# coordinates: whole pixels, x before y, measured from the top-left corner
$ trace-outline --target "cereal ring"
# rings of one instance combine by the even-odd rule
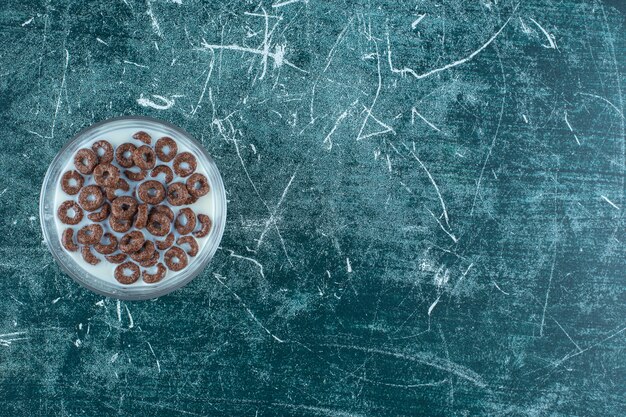
[[[96,251],[104,255],[109,255],[116,251],[118,246],[118,242],[116,237],[110,233],[104,233],[103,238],[110,242],[106,245],[99,242],[93,246],[96,250]]]
[[[121,253],[117,253],[119,254],[105,256],[105,258],[108,262],[116,264],[119,264],[123,262],[127,259],[128,255]]]
[[[204,214],[198,214],[197,217],[198,222],[201,226],[200,230],[196,231],[192,233],[195,237],[200,238],[207,236],[211,230],[212,224],[210,217]]]
[[[186,187],[184,183],[180,182],[169,184],[167,191],[167,199],[170,204],[175,206],[179,206],[185,204],[185,203],[189,197],[189,194]]]
[[[162,202],[165,198],[166,192],[164,186],[159,181],[153,180],[148,180],[138,186],[137,191],[139,198],[146,203],[153,204],[158,204]]]
[[[91,174],[98,162],[98,158],[95,152],[88,148],[84,148],[79,150],[76,154],[74,158],[74,164],[77,170],[81,173],[85,175]]]
[[[65,249],[71,252],[74,252],[78,250],[78,245],[74,242],[73,237],[74,230],[72,228],[68,228],[66,229],[65,229],[62,235],[62,244]]]
[[[119,169],[113,165],[106,163],[101,163],[95,167],[93,173],[94,179],[97,185],[104,187],[109,187],[114,186],[117,184],[119,177]]]
[[[123,219],[117,218],[113,216],[109,216],[109,224],[112,230],[119,233],[124,233],[128,231],[129,231],[132,226],[132,221],[129,219]]]
[[[193,195],[189,195],[189,196],[185,202],[184,204],[189,205],[191,205],[198,201],[199,197]]]
[[[145,241],[143,233],[137,230],[128,233],[123,236],[120,241],[119,246],[120,251],[128,254],[136,252],[141,249]]]
[[[132,259],[138,262],[145,261],[151,259],[154,254],[156,250],[153,242],[148,240],[142,246],[138,251],[128,254]]]
[[[132,197],[128,196],[122,196],[114,199],[111,204],[112,206],[112,216],[121,219],[131,219],[137,211],[138,203],[136,199]]]
[[[207,178],[202,174],[198,173],[194,173],[187,179],[186,184],[187,189],[190,195],[197,197],[203,196],[209,193],[210,189]]]
[[[161,237],[167,235],[170,231],[170,227],[171,221],[165,214],[159,213],[154,213],[149,216],[148,223],[146,227],[147,229],[152,235]]]
[[[76,225],[82,220],[83,216],[83,212],[80,206],[74,201],[69,200],[62,203],[57,210],[57,214],[62,223],[70,225]],[[73,214],[70,218],[69,213],[70,209],[73,213]]]
[[[115,187],[116,188],[121,190],[127,192],[130,190],[130,186],[129,186],[128,182],[121,178],[120,177]]]
[[[108,141],[104,140],[99,140],[94,143],[91,148],[95,152],[98,159],[98,163],[102,164],[103,163],[111,163],[114,158],[114,149],[112,145]]]
[[[114,275],[117,281],[121,283],[126,285],[131,284],[137,281],[139,277],[140,273],[140,269],[138,265],[130,261],[118,265],[115,269]]]
[[[185,252],[181,248],[177,247],[173,247],[168,249],[164,256],[165,263],[169,269],[176,272],[181,270],[185,268],[188,264],[188,258]]]
[[[191,236],[183,236],[179,238],[176,240],[177,245],[181,246],[185,244],[188,244],[190,248],[187,252],[187,254],[193,257],[197,255],[199,248],[197,241]]]
[[[92,253],[90,247],[88,246],[83,246],[81,249],[81,253],[84,260],[88,263],[92,265],[96,265],[102,261]]]
[[[170,233],[164,240],[160,241],[156,240],[154,241],[156,246],[159,250],[164,250],[170,247],[171,247],[174,242],[175,237],[174,233]]]
[[[152,256],[148,259],[140,262],[140,265],[145,268],[148,268],[153,266],[157,264],[160,258],[160,256],[159,252],[155,250]]]
[[[95,222],[101,222],[105,220],[109,217],[111,209],[111,207],[109,203],[104,203],[101,210],[98,212],[91,213],[86,216],[92,221]]]
[[[130,143],[125,143],[117,147],[115,154],[115,158],[119,165],[125,168],[129,168],[134,165],[133,158],[134,151],[138,148],[134,144]]]
[[[146,227],[148,220],[148,205],[146,204],[139,204],[138,207],[137,211],[137,215],[135,219],[134,226],[137,229],[141,229]]]
[[[138,140],[148,145],[152,144],[151,143],[151,137],[147,132],[143,131],[139,131],[132,135],[133,139],[134,139]]]
[[[173,169],[175,173],[182,177],[188,176],[196,170],[197,166],[197,162],[195,157],[191,153],[187,152],[183,152],[175,156],[173,164]],[[186,166],[183,165],[186,164]]]
[[[168,206],[164,205],[156,205],[158,206],[154,206],[150,211],[150,214],[157,213],[165,214],[172,222],[174,219],[174,213]]]
[[[175,227],[179,234],[184,235],[191,233],[195,229],[196,223],[196,218],[195,214],[191,208],[182,208],[179,212],[176,218]],[[184,219],[184,222],[181,220]]]
[[[151,147],[146,145],[143,145],[135,149],[132,156],[134,164],[143,170],[149,170],[155,167],[156,163],[156,155],[154,151]]]
[[[119,190],[113,187],[105,187],[104,190],[107,200],[111,201],[117,198],[118,196],[117,191]]]
[[[99,243],[102,237],[103,233],[103,229],[101,225],[97,224],[92,224],[82,227],[77,233],[77,240],[79,244],[86,245],[93,245]]]
[[[89,211],[95,211],[103,205],[105,201],[105,197],[100,187],[96,185],[89,185],[81,189],[78,200],[80,205],[84,210]]]
[[[178,149],[176,142],[171,138],[166,136],[157,140],[155,147],[155,151],[158,159],[164,162],[168,162],[172,160],[177,155]]]
[[[79,172],[71,170],[64,173],[61,178],[61,187],[63,191],[70,195],[74,195],[78,193],[82,187],[84,183],[84,178]]]
[[[151,172],[151,177],[157,177],[159,174],[164,173],[165,175],[165,183],[168,184],[174,179],[173,172],[169,166],[165,165],[157,165]]]
[[[125,176],[132,181],[140,181],[144,180],[147,175],[147,171],[143,170],[136,172],[128,170],[125,170],[124,173]]]
[[[167,270],[163,264],[160,262],[157,266],[157,272],[153,274],[149,273],[145,270],[144,270],[142,275],[143,279],[144,282],[149,283],[154,283],[158,282],[164,278],[166,274]]]

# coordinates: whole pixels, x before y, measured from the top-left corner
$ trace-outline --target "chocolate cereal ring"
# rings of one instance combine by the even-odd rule
[[[185,268],[188,264],[188,259],[187,255],[184,250],[180,248],[175,246],[167,250],[164,256],[165,263],[169,269],[176,272],[181,270]]]
[[[74,157],[74,164],[77,170],[82,174],[87,175],[92,173],[95,167],[98,163],[98,158],[95,152],[87,148],[83,148],[78,151]]]
[[[105,258],[108,262],[116,264],[120,264],[126,260],[128,256],[126,254],[122,253],[117,253],[119,254],[105,256]]]
[[[207,178],[202,174],[198,173],[194,173],[187,179],[186,184],[187,189],[190,195],[197,197],[203,196],[209,193],[210,187]]]
[[[98,163],[102,164],[103,163],[111,163],[114,158],[114,149],[112,145],[108,141],[104,140],[99,140],[94,143],[91,148],[95,152],[98,159]]]
[[[114,234],[108,233],[103,233],[103,239],[108,240],[109,244],[104,244],[99,242],[94,245],[95,250],[100,253],[104,255],[109,255],[116,251],[118,246],[118,241]]]
[[[113,165],[106,163],[101,163],[94,168],[93,173],[94,179],[97,185],[104,187],[109,187],[114,186],[117,184],[119,177],[119,169]]]
[[[174,212],[168,206],[164,205],[156,205],[158,206],[154,206],[150,211],[150,214],[157,213],[165,214],[172,222],[174,219]]]
[[[96,265],[102,261],[92,253],[90,247],[88,246],[83,246],[81,249],[81,253],[84,260],[88,263],[92,265]]]
[[[167,249],[172,246],[173,242],[174,244],[175,237],[174,233],[170,233],[164,240],[160,241],[156,240],[154,241],[156,246],[159,250],[163,250]]]
[[[125,143],[119,146],[118,146],[115,152],[115,158],[119,165],[125,168],[129,168],[134,165],[133,156],[134,153],[137,148],[134,144],[130,143]]]
[[[158,181],[154,180],[149,180],[139,185],[137,189],[138,197],[146,203],[156,205],[160,203],[165,199],[166,193],[165,189],[162,183]]]
[[[105,220],[109,217],[111,209],[111,207],[109,203],[104,203],[101,210],[98,212],[91,213],[86,216],[92,221],[95,222],[101,222]]]
[[[168,184],[173,181],[174,177],[172,169],[169,166],[165,165],[159,165],[152,169],[150,176],[154,178],[158,176],[159,174],[164,173],[165,175],[165,183]]]
[[[142,278],[144,282],[149,283],[154,283],[158,282],[164,278],[166,274],[167,270],[163,264],[159,263],[157,266],[157,270],[154,274],[149,273],[145,270],[143,271]]]
[[[167,235],[170,231],[171,220],[164,214],[160,213],[154,213],[149,216],[148,223],[146,228],[152,235],[161,237]]]
[[[187,177],[195,171],[197,167],[197,163],[196,159],[192,153],[188,152],[182,152],[174,157],[173,167],[173,171],[178,175],[182,177]]]
[[[135,230],[126,234],[120,239],[119,246],[120,251],[128,254],[136,252],[141,249],[145,241],[143,233],[137,230]]]
[[[168,162],[172,160],[177,155],[178,149],[176,142],[171,138],[166,136],[157,140],[155,147],[155,152],[159,160],[164,162]]]
[[[143,170],[136,172],[128,170],[125,170],[124,173],[125,176],[132,181],[140,181],[144,180],[147,175],[147,171]]]
[[[146,261],[150,259],[156,251],[155,246],[153,242],[148,240],[144,242],[144,243],[138,251],[129,254],[130,257],[137,262]]]
[[[78,200],[80,205],[84,210],[89,211],[94,211],[101,207],[105,201],[105,196],[103,192],[99,186],[95,185],[89,185],[81,189]]]
[[[138,140],[148,145],[152,144],[151,143],[151,137],[147,132],[143,131],[139,131],[132,135],[133,139],[134,139]]]
[[[79,205],[73,201],[69,200],[62,203],[57,210],[57,215],[62,223],[70,225],[76,225],[82,220],[83,216],[83,211]],[[73,213],[72,217],[69,216],[70,209]]]
[[[141,229],[146,227],[148,220],[148,205],[146,204],[139,204],[138,207],[137,211],[137,215],[135,219],[134,226],[137,229]]]
[[[112,206],[112,216],[121,219],[131,219],[137,211],[138,203],[136,199],[132,197],[128,196],[122,196],[114,199],[111,204]]]
[[[79,172],[71,170],[64,173],[61,178],[61,187],[63,191],[70,195],[75,195],[79,192],[82,187],[84,183],[84,178]]]
[[[197,238],[201,238],[207,236],[211,230],[212,224],[210,217],[204,214],[198,214],[197,217],[198,222],[201,226],[200,230],[193,232],[193,235]]]
[[[160,256],[159,252],[155,250],[150,258],[146,260],[139,262],[142,267],[147,268],[151,267],[157,264],[160,258]]]
[[[151,146],[143,145],[135,149],[132,156],[134,164],[143,170],[149,170],[155,167],[156,163],[156,155]]]
[[[121,178],[119,178],[115,187],[116,188],[121,190],[127,192],[130,190],[130,186],[128,183],[128,182]]]
[[[135,282],[139,279],[140,273],[140,269],[138,265],[130,261],[128,261],[117,266],[115,269],[114,275],[117,281],[121,283],[126,285],[131,284]]]
[[[184,235],[191,233],[195,229],[196,223],[196,218],[195,214],[192,209],[188,208],[182,208],[179,212],[176,218],[175,227],[179,234]]]
[[[112,230],[119,233],[124,233],[130,230],[132,226],[132,221],[129,219],[123,219],[117,218],[113,216],[109,216],[109,224]]]
[[[74,252],[78,250],[78,246],[74,241],[73,237],[74,231],[72,228],[66,228],[63,233],[62,236],[62,244],[65,249],[71,252]]]
[[[193,257],[197,255],[199,248],[197,241],[191,236],[183,236],[179,238],[176,240],[177,245],[181,246],[185,244],[188,244],[190,248],[187,252],[188,255]]]
[[[185,202],[186,205],[190,205],[193,204],[198,201],[199,197],[195,196],[190,194],[186,201]]]
[[[176,206],[184,205],[190,196],[184,183],[180,182],[169,184],[167,191],[167,199],[170,204]]]
[[[101,225],[97,224],[90,224],[83,227],[78,231],[76,237],[79,244],[86,245],[93,245],[99,243],[102,237],[103,233],[103,229]]]

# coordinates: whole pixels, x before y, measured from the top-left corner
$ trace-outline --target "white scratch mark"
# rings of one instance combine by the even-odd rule
[[[258,240],[257,241],[257,246],[256,250],[258,250],[263,241],[265,235],[269,230],[275,220],[275,216],[278,210],[283,202],[294,179],[297,173],[297,168],[293,174],[283,192],[276,207],[270,215],[269,219],[266,222],[265,227]]]
[[[452,239],[454,243],[457,243],[458,242],[458,238],[457,238],[450,232],[445,228],[439,219],[432,211],[427,208],[426,210],[429,212],[436,221],[442,230]]]
[[[417,19],[412,22],[411,27],[413,30],[416,29],[417,25],[421,22],[424,17],[426,17],[426,14],[422,14],[417,16]]]
[[[133,65],[140,68],[149,68],[148,66],[136,63],[131,61],[125,60],[124,59],[123,63]]]
[[[152,97],[164,103],[163,104],[159,104],[147,98],[144,98],[142,93],[137,101],[138,104],[144,107],[150,107],[159,110],[166,110],[171,108],[175,103],[175,99],[168,99],[162,96],[158,95],[152,95]]]
[[[148,0],[147,3],[147,10],[146,12],[148,16],[149,16],[151,20],[151,24],[154,31],[159,37],[162,37],[162,33],[158,22],[153,12],[152,7],[152,0]]]
[[[160,362],[157,357],[150,343],[151,342],[145,342],[147,343],[149,347],[151,352],[155,359],[158,371],[158,373],[161,373],[161,369]]]
[[[557,320],[553,318],[553,320],[563,332],[567,337],[576,347],[579,351],[580,352],[582,353],[583,350],[580,347],[570,336],[567,332],[560,324]]]
[[[518,3],[510,16],[498,31],[485,43],[479,48],[466,57],[443,66],[421,74],[416,73],[415,71],[407,67],[400,69],[394,68],[392,63],[389,33],[387,33],[388,58],[388,62],[390,69],[393,73],[398,73],[402,75],[409,74],[418,79],[422,79],[435,74],[468,62],[490,45],[500,34],[509,23],[519,4]]]
[[[129,323],[128,329],[130,329],[134,327],[134,322],[131,314],[126,304],[124,306],[126,310],[129,319],[130,325]]]
[[[264,274],[264,272],[263,265],[256,260],[252,258],[239,255],[235,254],[233,250],[229,250],[231,258],[232,257],[234,257],[240,259],[246,260],[253,263],[258,266],[260,274],[263,278],[266,278]]]
[[[52,299],[52,304],[56,304],[61,298],[62,297],[59,297],[57,298],[53,300]]]
[[[323,141],[323,144],[327,146],[326,147],[327,150],[331,150],[333,146],[333,143],[331,137],[343,119],[344,120],[347,116],[347,110],[345,110],[337,119],[334,125]]]
[[[387,153],[386,158],[388,170],[391,174],[392,170],[392,167],[389,155]]]
[[[80,339],[76,339],[74,343],[74,345],[78,348],[82,345],[82,341]]]
[[[605,201],[616,209],[620,210],[620,207],[607,198],[606,196],[602,195],[601,194],[601,199],[602,197]]]
[[[97,41],[107,46],[109,46],[109,44],[100,38],[98,37],[96,37],[96,41]]]
[[[279,338],[271,332],[261,323],[238,295],[227,285],[220,279],[221,275],[214,273],[214,277],[225,287],[230,291],[233,295],[242,305],[250,316],[255,322],[258,325],[270,336],[274,339],[280,343],[284,343],[285,341]]]
[[[413,107],[412,110],[412,117],[411,124],[414,124],[414,116],[416,115],[421,119],[429,126],[433,129],[438,132],[440,132],[440,129],[438,128],[433,124],[429,121],[417,111],[415,107]]]
[[[540,329],[540,336],[543,336],[543,330],[545,322],[545,316],[548,303],[551,286],[552,281],[554,273],[555,266],[557,254],[557,248],[555,243],[555,248],[553,258],[549,280],[545,298]]]
[[[496,288],[504,294],[506,295],[510,295],[510,294],[501,289],[498,284],[494,281],[492,281],[492,282]]]
[[[119,355],[119,353],[115,353],[115,355],[114,353],[110,359],[110,362],[113,363],[118,359]]]
[[[215,55],[213,52],[211,55],[211,60],[209,64],[209,71],[204,83],[203,89],[199,97],[198,101],[196,105],[193,109],[191,113],[191,115],[195,115],[202,102],[204,96],[210,79],[211,78],[214,66],[214,59]]]
[[[578,94],[591,97],[596,98],[605,102],[615,110],[623,120],[624,116],[622,112],[617,106],[607,99],[603,97],[598,95],[580,92],[581,93],[576,93]]]
[[[353,272],[351,262],[349,258],[347,256],[346,261],[347,267],[347,271],[348,273],[352,273]]]
[[[528,124],[528,119],[526,115],[524,114],[522,114],[522,117],[525,123]]]
[[[410,151],[410,153],[418,162],[422,169],[426,172],[428,177],[436,192],[443,210],[443,215],[447,225],[449,228],[449,221],[447,209],[441,193],[437,184],[429,171],[426,167],[413,151]]]
[[[60,85],[55,111],[51,128],[51,134],[50,138],[54,138],[54,132],[57,118],[61,103],[62,93],[65,87],[66,83],[66,72],[68,67],[69,61],[69,53],[67,49],[65,49],[65,63],[62,76],[61,87]]]
[[[20,25],[23,27],[29,25],[34,19],[34,17],[31,17],[31,18],[27,20]]]
[[[94,304],[101,307],[104,307],[104,300],[101,300],[97,302]]]
[[[564,118],[565,122],[567,125],[569,129],[573,134],[576,141],[578,145],[582,145],[581,144],[571,125],[568,120],[567,113],[567,111],[565,111]]]
[[[119,322],[121,323],[121,305],[120,300],[117,300],[116,308],[118,321]]]
[[[440,299],[441,295],[439,295],[436,299],[430,306],[428,310],[428,316],[431,316],[431,314],[434,309],[438,303]]]
[[[308,4],[308,0],[286,0],[281,2],[273,4],[272,3],[272,8],[279,8],[290,4],[302,2],[305,4]]]
[[[532,18],[529,17],[529,21],[530,20],[541,30],[548,40],[549,41],[549,45],[542,44],[543,48],[553,49],[557,49],[556,44],[554,40],[554,36],[550,34],[536,21]]]

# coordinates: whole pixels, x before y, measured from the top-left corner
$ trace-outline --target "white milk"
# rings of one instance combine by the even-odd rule
[[[103,280],[121,286],[114,277],[114,270],[118,265],[109,262],[92,247],[92,253],[102,261],[96,265],[89,265],[82,257],[80,249],[76,252],[68,252],[81,267]],[[65,201],[70,200],[78,202],[78,194],[74,196],[69,195],[62,190],[59,182],[56,187],[55,198],[55,221],[59,237],[61,237],[64,230],[69,227],[74,229],[74,240],[79,229],[88,224],[93,223],[87,216],[90,212],[83,211],[83,220],[77,225],[66,225],[61,222],[56,214],[58,207]],[[84,148],[90,148],[93,143],[101,139],[106,140],[116,148],[123,143],[129,142],[138,147],[145,144],[140,141],[132,139],[132,135],[139,130],[135,128],[119,128],[93,140],[85,144]],[[176,216],[181,208],[189,207],[197,214],[207,214],[213,221],[214,215],[213,186],[207,195],[200,197],[196,203],[179,207],[170,207]],[[129,184],[130,188],[128,192],[117,191],[117,195],[132,195],[132,191],[140,182],[131,181],[123,175],[123,171],[127,169],[119,166],[114,158],[112,162],[120,171],[120,177],[124,178]],[[118,238],[118,242],[125,233],[115,232],[109,227],[108,219],[99,223],[103,228],[105,233],[110,232]],[[154,130],[141,128],[152,136],[152,147],[164,133]],[[191,150],[184,145],[184,140],[174,135],[170,135],[177,143],[179,153]],[[212,228],[208,236],[201,238],[195,238],[199,247],[198,255],[201,253],[209,237],[214,232]],[[198,163],[195,171],[208,177],[199,155],[195,155]],[[74,155],[71,155],[63,171],[76,170],[73,161]],[[141,230],[147,239],[154,240],[162,240],[166,237],[159,237],[151,235],[145,228]],[[149,173],[143,181],[152,180],[157,180],[165,185],[164,173],[152,179]],[[93,175],[85,176],[84,187],[95,183]],[[147,284],[140,278],[130,286],[144,286],[148,287],[152,284]],[[167,280],[182,271],[175,272],[168,270],[163,280]],[[189,264],[184,270],[193,266],[195,258],[188,255]],[[189,177],[181,178],[174,174],[174,182],[183,182]],[[167,165],[172,168],[173,161],[167,163],[157,160],[157,165]],[[171,229],[177,240],[180,236],[172,223]],[[156,266],[146,270],[151,273],[156,272]],[[166,251],[162,251],[159,262],[163,263],[163,255]],[[182,245],[183,250],[188,249],[188,245]],[[161,204],[169,205],[165,199]],[[138,171],[136,167],[130,170]],[[140,267],[142,271],[147,268]],[[100,208],[94,212],[102,210]],[[175,242],[173,246],[178,246]]]

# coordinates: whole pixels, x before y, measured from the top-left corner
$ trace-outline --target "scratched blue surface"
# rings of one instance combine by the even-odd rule
[[[0,195],[0,416],[99,415],[308,415],[312,416],[485,415],[625,415],[626,256],[624,75],[626,71],[625,12],[622,2],[578,1],[357,1],[333,2],[314,0],[203,2],[196,0],[112,0],[107,2],[3,0],[0,10],[0,116],[2,132]],[[150,302],[119,302],[87,292],[62,273],[40,240],[37,197],[47,165],[65,142],[80,129],[112,116],[149,115],[177,124],[199,139],[215,158],[226,183],[230,216],[221,248],[205,272],[184,289]]]

